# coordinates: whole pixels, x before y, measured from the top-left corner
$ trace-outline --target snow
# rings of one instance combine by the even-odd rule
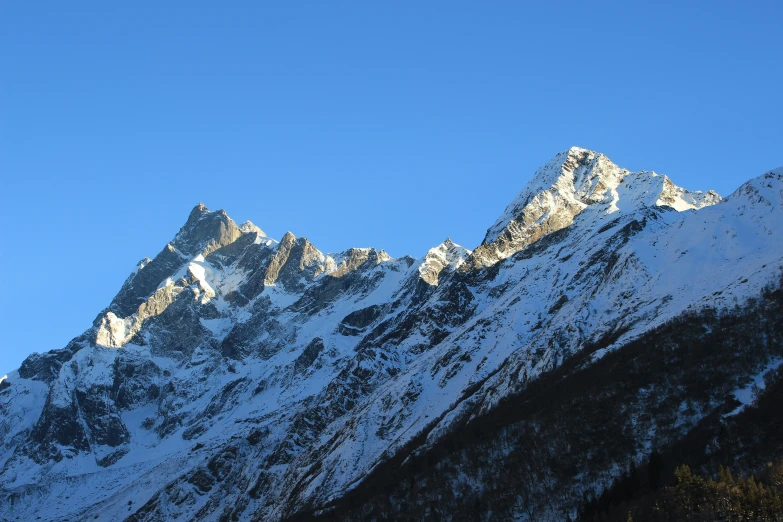
[[[241,232],[245,234],[250,233],[255,233],[261,238],[266,238],[266,233],[262,229],[258,227],[249,220],[239,226]]]
[[[0,469],[3,469],[14,454],[15,448],[13,442],[19,436],[32,428],[39,418],[44,407],[49,390],[45,383],[38,381],[20,378],[17,372],[13,372],[10,377],[11,387],[0,399],[0,442]],[[14,487],[37,482],[36,472],[38,465],[28,465],[19,467],[15,474],[8,476],[9,483],[8,487]],[[1,473],[0,477],[5,477],[5,473]]]
[[[778,369],[783,363],[783,359],[775,358],[767,364],[765,368],[752,377],[750,384],[744,387],[736,389],[733,394],[736,399],[740,404],[739,406],[724,416],[732,416],[739,413],[754,402],[756,392],[765,390],[766,384],[763,377],[767,372]]]
[[[217,292],[209,283],[210,280],[215,281],[214,268],[210,264],[205,261],[202,255],[198,255],[188,266],[188,272],[194,276],[199,284],[199,286],[206,294],[205,298],[202,298],[202,303],[208,302],[212,298],[217,297]]]
[[[257,504],[284,505],[285,484],[303,484],[316,501],[333,498],[360,482],[380,461],[437,421],[427,440],[432,443],[476,406],[484,411],[582,345],[622,324],[629,330],[611,346],[593,355],[595,359],[690,308],[731,306],[757,293],[783,270],[783,169],[750,181],[725,200],[713,193],[687,192],[654,172],[628,173],[597,153],[574,147],[543,167],[489,230],[485,242],[496,239],[506,230],[521,234],[525,228],[514,220],[529,209],[533,225],[559,215],[570,229],[564,239],[528,255],[523,246],[503,252],[491,277],[465,278],[457,298],[444,273],[469,271],[474,252],[447,240],[415,262],[377,251],[378,264],[362,264],[333,295],[318,293],[356,263],[372,256],[370,247],[326,255],[313,248],[301,265],[321,269],[317,278],[301,278],[305,293],[270,284],[249,303],[241,305],[225,300],[254,274],[255,267],[209,263],[202,254],[186,259],[174,275],[164,280],[145,304],[146,312],[121,319],[108,311],[93,332],[98,346],[85,347],[63,366],[52,386],[10,375],[10,393],[0,409],[0,485],[23,492],[21,504],[0,507],[0,517],[86,518],[88,513],[111,518],[126,518],[128,500],[139,506],[178,477],[194,470],[229,441],[246,437],[252,428],[270,432],[251,458],[262,463],[282,447],[291,452],[291,462],[266,469],[274,486]],[[173,387],[156,401],[127,407],[118,414],[132,436],[125,455],[108,469],[97,466],[96,458],[109,450],[101,447],[43,467],[15,454],[17,436],[34,427],[47,401],[66,407],[73,404],[74,390],[114,385],[114,368],[119,356],[153,363],[159,371],[149,378],[157,385]],[[193,310],[209,309],[197,319],[206,331],[190,356],[161,356],[167,346],[130,344],[136,334],[149,341],[148,320],[183,298],[192,299]],[[232,361],[221,356],[221,345],[230,333],[252,330],[248,343],[270,351]],[[357,335],[344,335],[337,327],[350,313],[376,305],[381,312]],[[295,365],[313,339],[320,338],[325,347],[306,368]],[[145,421],[160,422],[163,413],[179,419],[171,433],[161,438]],[[240,231],[257,234],[256,243],[269,248],[279,244],[248,221]],[[355,403],[347,414],[330,417],[328,407],[349,399]],[[298,304],[305,294],[318,296],[323,306],[304,312]],[[745,405],[764,371],[734,395]],[[190,518],[210,497],[201,497],[190,507],[182,505],[181,518]],[[417,309],[410,309],[414,290],[423,285],[429,293]],[[225,387],[241,379],[235,396],[220,406]],[[356,369],[364,395],[354,397],[350,377]],[[187,440],[182,435],[193,426],[205,428]],[[615,254],[614,264],[605,271],[600,260]],[[311,462],[320,462],[320,473],[310,478]],[[465,312],[467,318],[450,322],[451,315]],[[398,325],[405,326],[394,335],[382,336]]]
[[[461,246],[454,243],[448,238],[446,241],[428,251],[418,268],[419,272],[427,282],[437,284],[438,275],[443,269],[447,267],[451,270],[456,270],[463,265],[470,255],[471,251]]]
[[[628,271],[615,281],[603,274],[603,288],[559,290],[574,284],[571,278],[603,244],[594,240],[596,227],[607,223],[599,214],[614,214],[613,200],[594,209],[599,216],[587,214],[574,222],[573,242],[561,252],[559,248],[503,265],[495,281],[496,287],[511,285],[503,299],[490,298],[490,289],[478,294],[477,312],[471,320],[378,389],[366,401],[366,408],[351,419],[360,425],[351,432],[361,436],[361,442],[351,435],[328,450],[326,469],[338,469],[341,479],[322,484],[325,489],[333,492],[365,475],[377,460],[405,444],[409,437],[420,432],[434,419],[442,419],[429,436],[436,440],[460,414],[461,405],[453,403],[468,387],[493,373],[504,361],[519,359],[522,373],[497,372],[482,388],[499,394],[513,382],[533,378],[551,364],[546,356],[534,362],[529,358],[535,346],[547,346],[556,331],[572,328],[601,332],[620,319],[635,325],[613,348],[696,305],[711,304],[732,305],[746,296],[754,296],[781,270],[782,214],[771,212],[753,199],[732,197],[726,202],[700,209],[686,208],[684,212],[662,212],[648,231],[633,237],[623,249],[617,265]],[[396,411],[396,419],[405,411],[405,419],[393,438],[384,440],[361,435],[376,433]],[[550,324],[536,333],[530,325],[543,317],[561,294],[570,299],[550,319]],[[619,198],[637,205],[622,208],[628,222],[651,201],[643,197]],[[423,387],[416,405],[405,405],[400,399],[407,387],[414,384]],[[460,348],[445,366],[437,363],[455,346]],[[455,365],[459,354],[470,356],[470,362]],[[331,441],[341,430],[339,423],[329,431]],[[783,186],[780,182],[771,192],[780,195]],[[394,405],[390,411],[385,405],[384,396]],[[480,331],[480,324],[493,325]],[[419,342],[410,337],[405,344]],[[763,201],[775,199],[770,194]]]
[[[508,206],[495,223],[490,227],[484,240],[484,245],[493,245],[499,242],[504,231],[512,240],[512,246],[502,244],[494,251],[502,260],[526,246],[538,236],[537,230],[542,229],[548,233],[569,225],[575,216],[594,205],[607,206],[606,213],[610,214],[620,210],[634,211],[642,206],[668,206],[678,211],[693,210],[721,202],[720,196],[713,191],[705,192],[691,192],[673,184],[668,177],[646,171],[630,172],[615,165],[605,155],[575,147],[556,155],[554,159],[538,170],[528,184]]]
[[[568,206],[584,206],[582,199],[589,198],[590,188],[594,187],[593,179],[581,177],[587,169],[581,166],[577,168],[575,164],[579,156],[586,155],[589,161],[594,162],[597,175],[604,176],[610,185],[616,185],[626,171],[613,164],[603,155],[576,146],[558,154],[548,163],[536,171],[529,183],[512,201],[488,231],[484,243],[494,242],[508,225],[514,221],[531,202],[536,197],[543,198],[548,205],[541,200],[536,204],[551,208],[550,205],[557,204],[559,199],[566,200]]]
[[[200,318],[199,320],[202,325],[211,331],[216,340],[221,341],[225,338],[234,326],[234,322],[229,318],[224,318],[208,319]]]

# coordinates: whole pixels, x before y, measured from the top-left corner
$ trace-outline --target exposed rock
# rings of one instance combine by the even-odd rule
[[[368,326],[381,316],[383,310],[377,304],[372,306],[352,312],[345,317],[339,324],[338,329],[343,335],[357,335]]]
[[[319,270],[319,267],[325,258],[306,238],[296,239],[292,232],[287,232],[282,239],[270,261],[264,277],[264,286],[271,286],[279,283],[284,287],[291,290],[302,288],[307,281],[313,279]]]
[[[419,270],[422,279],[430,285],[437,285],[439,276],[442,270],[447,267],[451,270],[456,270],[460,268],[471,253],[471,251],[460,246],[447,239],[444,243],[428,251]]]
[[[143,260],[89,330],[61,350],[32,355],[0,385],[0,519],[90,520],[97,518],[140,520],[282,520],[328,512],[387,463],[419,454],[481,416],[547,378],[570,378],[563,368],[589,368],[607,354],[618,352],[688,310],[726,310],[748,300],[777,294],[763,289],[783,270],[783,172],[773,172],[750,181],[723,202],[716,194],[684,191],[662,175],[621,170],[601,154],[572,148],[544,166],[489,230],[483,244],[472,252],[447,240],[418,261],[408,256],[393,260],[386,252],[364,247],[326,256],[305,239],[286,234],[278,244],[250,222],[238,226],[223,213],[196,206],[175,238],[152,260]],[[695,391],[685,385],[669,395],[678,401],[658,404],[660,440],[676,440],[686,419],[680,405],[698,399]],[[759,351],[730,382],[749,386],[772,358]],[[688,407],[688,426],[710,416],[720,418],[724,404],[711,399]],[[580,453],[573,458],[591,458],[596,476],[609,484],[623,469],[611,460]],[[568,481],[560,499],[582,496]],[[649,440],[634,434],[627,439],[642,449]],[[601,411],[608,423],[626,412]],[[714,372],[706,355],[699,376]],[[727,396],[728,388],[711,392],[710,397]],[[551,460],[538,467],[544,480]],[[636,404],[645,397],[627,397],[627,404]]]
[[[493,226],[489,228],[482,244],[474,250],[471,262],[472,267],[488,266],[521,250],[545,235],[569,226],[575,217],[588,206],[601,203],[610,204],[610,208],[621,208],[626,205],[668,205],[679,211],[701,208],[722,201],[716,192],[691,192],[676,186],[665,176],[660,176],[652,172],[632,173],[615,165],[605,155],[572,146],[538,170],[529,184],[512,202]]]
[[[318,357],[325,349],[325,348],[322,338],[315,338],[307,345],[300,356],[296,360],[294,364],[294,372],[297,374],[303,374],[313,365]]]

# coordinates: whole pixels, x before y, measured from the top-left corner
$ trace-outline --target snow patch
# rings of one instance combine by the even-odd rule
[[[734,397],[741,404],[736,408],[724,416],[726,417],[735,415],[739,413],[754,402],[756,393],[764,390],[766,385],[764,379],[764,375],[769,371],[778,369],[783,363],[783,359],[774,359],[761,371],[752,377],[751,383],[745,387],[736,389],[733,393]]]

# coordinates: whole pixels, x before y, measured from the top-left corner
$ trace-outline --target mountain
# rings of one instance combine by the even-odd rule
[[[446,240],[421,258],[392,258],[383,250],[361,247],[330,255],[289,232],[276,242],[250,222],[238,226],[226,213],[197,205],[175,237],[152,259],[143,259],[90,328],[59,350],[30,356],[0,384],[0,520],[256,520],[414,518],[558,520],[576,516],[587,499],[599,495],[630,468],[692,439],[694,430],[723,430],[748,412],[753,383],[758,389],[783,361],[779,298],[783,260],[783,169],[750,180],[724,200],[714,192],[689,192],[655,172],[627,172],[596,152],[572,147],[539,169],[472,251]],[[749,470],[764,458],[783,458],[783,448],[774,443],[746,463]],[[459,509],[437,501],[447,498],[466,505]]]

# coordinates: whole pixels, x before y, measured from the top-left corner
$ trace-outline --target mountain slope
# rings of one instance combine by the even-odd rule
[[[31,356],[0,385],[0,481],[3,499],[0,517],[53,519],[214,520],[224,518],[278,520],[318,511],[344,497],[383,463],[413,450],[424,451],[533,385],[540,376],[578,359],[586,369],[686,312],[731,307],[756,296],[779,276],[783,261],[783,174],[774,171],[749,181],[724,201],[714,193],[687,192],[656,173],[624,171],[600,154],[572,147],[543,167],[489,230],[483,243],[472,252],[447,240],[420,260],[409,257],[392,259],[383,251],[359,247],[337,254],[324,254],[306,240],[288,233],[277,243],[251,223],[237,225],[223,211],[213,212],[198,204],[174,239],[153,260],[143,260],[93,326],[61,350]],[[680,427],[667,435],[638,440],[636,458],[677,437],[712,411],[708,408],[685,417],[674,411]],[[607,481],[621,470],[610,466],[592,470]]]
[[[783,371],[783,277],[759,296],[730,311],[707,308],[685,313],[596,359],[612,338],[587,345],[584,350],[519,390],[504,397],[495,408],[472,416],[435,440],[415,439],[371,472],[358,487],[328,503],[326,510],[305,511],[296,519],[357,520],[377,519],[528,520],[562,520],[577,516],[591,498],[604,503],[603,493],[641,468],[635,475],[648,478],[647,462],[653,450],[666,454],[666,471],[659,469],[657,477],[670,476],[675,464],[688,463],[714,473],[718,464],[733,467],[738,475],[763,471],[768,462],[783,459],[783,445],[779,436],[783,418],[774,406],[761,415],[745,403],[748,391],[772,373]],[[627,509],[617,514],[616,520],[627,520]]]

